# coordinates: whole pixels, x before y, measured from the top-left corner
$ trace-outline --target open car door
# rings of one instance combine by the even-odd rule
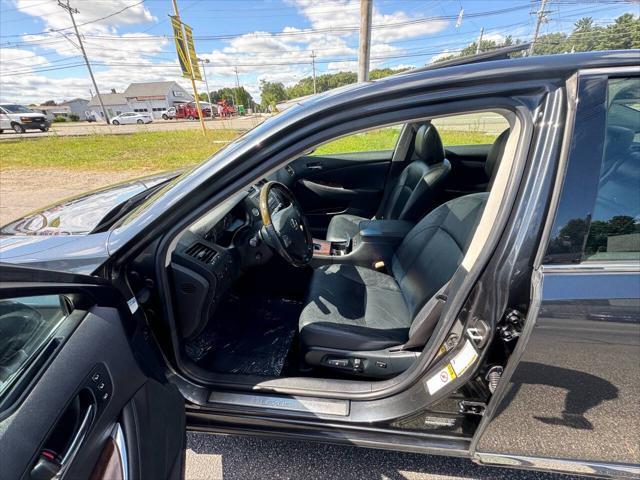
[[[118,290],[104,279],[0,264],[0,478],[44,480],[65,478],[102,479],[177,479],[183,476],[185,433],[184,399],[175,386],[167,383],[155,355],[136,304],[128,304]]]

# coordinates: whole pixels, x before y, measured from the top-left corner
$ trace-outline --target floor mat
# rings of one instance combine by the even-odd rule
[[[215,313],[215,322],[193,341],[186,345],[186,353],[202,368],[220,373],[233,373],[268,376],[276,376],[280,375],[297,330],[299,315],[302,309],[302,302],[279,298],[256,297],[250,298],[228,295]]]

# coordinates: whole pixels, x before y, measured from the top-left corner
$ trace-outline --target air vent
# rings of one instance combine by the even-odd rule
[[[214,259],[217,255],[216,251],[209,247],[200,243],[196,243],[187,249],[185,253],[190,256],[206,264],[212,264]]]

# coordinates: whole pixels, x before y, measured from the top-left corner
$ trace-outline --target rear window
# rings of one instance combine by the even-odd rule
[[[596,200],[585,247],[584,259],[588,261],[629,260],[640,260],[640,77],[631,78],[611,79],[608,84],[607,99],[607,115],[605,141]]]
[[[476,112],[471,114],[454,115],[432,119],[432,124],[436,127],[441,137],[444,146],[448,147],[470,145],[491,145],[502,132],[510,127],[505,117],[497,113],[491,112]]]

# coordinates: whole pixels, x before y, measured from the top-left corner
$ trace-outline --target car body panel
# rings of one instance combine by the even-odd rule
[[[71,272],[90,274],[109,257],[106,245],[109,232],[93,232],[94,229],[109,212],[125,203],[131,198],[157,186],[179,175],[181,170],[152,175],[107,187],[69,199],[30,214],[6,225],[0,229],[0,261],[17,264],[27,264],[31,266]]]
[[[637,478],[640,474],[640,455],[638,401],[640,394],[640,378],[637,374],[640,355],[640,263],[632,260],[593,261],[583,259],[589,231],[577,229],[571,236],[562,233],[564,227],[572,222],[589,222],[594,212],[605,148],[605,128],[607,122],[607,89],[610,78],[638,76],[637,69],[612,68],[594,71],[584,70],[577,74],[575,112],[566,147],[566,170],[561,168],[554,194],[557,203],[549,213],[547,235],[543,235],[537,256],[540,265],[536,271],[532,294],[533,302],[523,332],[476,438],[474,457],[483,463],[546,469],[581,474]]]

